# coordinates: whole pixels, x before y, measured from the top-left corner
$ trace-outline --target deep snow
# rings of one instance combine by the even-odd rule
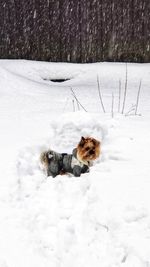
[[[53,63],[7,60],[0,60],[0,67],[0,163],[0,267],[68,267],[72,266],[79,267],[150,267],[150,196],[149,192],[150,184],[150,168],[149,159],[150,141],[149,137],[150,127],[150,64],[127,64],[127,96],[124,115],[118,113],[119,85],[119,79],[121,83],[121,108],[122,106],[126,75],[126,64],[118,63],[77,64]],[[46,178],[44,173],[39,164],[39,156],[42,151],[50,147],[58,151],[71,152],[78,142],[82,135],[91,135],[101,140],[102,144],[102,153],[100,157],[91,168],[89,173],[76,178],[69,175]],[[97,86],[97,75],[99,76],[101,93],[106,111],[105,115],[101,109]],[[135,104],[140,81],[142,81],[137,117],[132,110]],[[71,87],[87,112],[82,109],[78,110],[78,106],[71,92]],[[61,79],[70,78],[65,83],[54,83],[49,79]],[[112,93],[114,94],[114,118],[111,117]]]

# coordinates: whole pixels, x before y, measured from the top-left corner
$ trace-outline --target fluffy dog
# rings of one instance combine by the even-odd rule
[[[100,153],[100,142],[97,140],[91,137],[81,137],[81,139],[77,147],[78,148],[73,149],[73,150],[72,154],[62,153],[58,153],[52,150],[49,150],[42,153],[40,157],[41,162],[46,170],[47,176],[52,176],[53,178],[60,174],[70,173],[77,177],[78,177],[83,173],[89,172],[89,165],[90,167],[92,161],[99,157]]]

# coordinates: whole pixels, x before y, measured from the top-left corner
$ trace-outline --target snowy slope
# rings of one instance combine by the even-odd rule
[[[124,115],[118,113],[119,90],[119,79],[121,83],[121,112],[126,78],[126,64],[116,63],[74,64],[0,60],[0,162],[0,209],[1,213],[0,228],[0,267],[59,267],[85,267],[119,267],[150,267],[150,197],[149,193],[150,183],[150,171],[149,156],[150,142],[149,138],[150,124],[150,64],[127,64],[127,95]],[[39,156],[42,151],[50,147],[61,152],[71,152],[78,142],[82,135],[90,135],[101,140],[102,144],[102,153],[88,174],[83,174],[79,179],[69,175],[59,176],[54,179],[46,177],[39,164]],[[100,102],[97,85],[97,74],[99,78],[101,92],[106,112],[104,115]],[[137,116],[133,115],[140,81],[142,82]],[[79,107],[72,93],[72,88],[81,104],[88,112]],[[49,79],[71,79],[63,83],[54,83]],[[112,102],[112,92],[114,96],[114,118],[111,114]]]

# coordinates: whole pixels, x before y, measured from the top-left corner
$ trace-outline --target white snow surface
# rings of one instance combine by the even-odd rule
[[[149,155],[150,147],[150,64],[127,64],[127,73],[125,63],[106,63],[84,64],[52,63],[17,60],[0,60],[0,200],[0,267],[131,267],[150,267],[150,159]],[[93,136],[101,141],[101,155],[94,163],[89,172],[78,178],[68,175],[58,176],[54,179],[46,176],[39,162],[40,153],[45,150],[51,148],[59,152],[71,153],[78,143],[82,136]],[[121,114],[126,80],[127,80],[127,93],[124,114]],[[97,83],[97,77],[99,77],[100,89],[106,113],[102,110]],[[134,115],[140,81],[141,87],[137,115]],[[121,84],[121,91],[120,112],[118,112],[119,98],[119,80]],[[51,79],[70,79],[61,83],[51,81]],[[113,118],[112,115],[112,93],[114,97]],[[72,89],[81,105],[77,102],[71,90]]]

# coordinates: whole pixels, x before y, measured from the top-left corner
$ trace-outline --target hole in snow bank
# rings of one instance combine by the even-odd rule
[[[63,79],[43,79],[48,81],[49,80],[50,81],[59,83],[64,82],[70,80],[70,78],[67,78]]]

